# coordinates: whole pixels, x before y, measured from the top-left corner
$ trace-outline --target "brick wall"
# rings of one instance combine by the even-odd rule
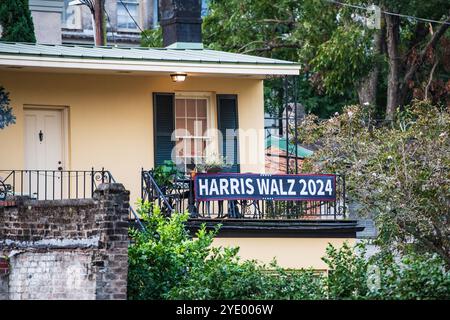
[[[128,260],[127,252],[128,244],[128,226],[129,192],[120,184],[101,184],[96,191],[92,199],[72,200],[41,201],[18,197],[6,206],[0,206],[0,257],[7,257],[8,270],[0,274],[0,299],[126,299]]]

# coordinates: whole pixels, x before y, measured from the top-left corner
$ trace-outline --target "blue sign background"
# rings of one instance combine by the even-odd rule
[[[248,174],[226,173],[220,173],[218,174],[196,174],[194,183],[196,200],[202,201],[221,200],[239,200],[243,199],[264,200],[283,200],[336,201],[336,176],[323,174],[319,175],[300,174],[296,175],[288,175]]]

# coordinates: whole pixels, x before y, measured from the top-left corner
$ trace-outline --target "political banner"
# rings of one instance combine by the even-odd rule
[[[194,186],[196,200],[201,201],[226,200],[241,200],[245,199],[254,200],[273,200],[314,201],[336,201],[336,176],[331,174],[298,174],[294,175],[272,174],[251,174],[227,173],[209,174],[197,174],[195,177]]]

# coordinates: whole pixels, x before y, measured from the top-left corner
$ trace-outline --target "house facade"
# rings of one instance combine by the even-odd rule
[[[94,34],[91,11],[87,6],[72,0],[29,0],[29,5],[33,20],[36,38],[37,42],[43,44],[84,44],[89,45],[94,43]],[[140,46],[142,30],[147,30],[159,27],[159,0],[105,0],[106,35],[108,45],[133,46]],[[201,3],[202,16],[207,11],[207,2],[204,0]]]
[[[113,45],[140,46],[141,30],[151,29],[157,26],[158,22],[158,0],[105,0],[105,5],[107,33],[107,45]],[[63,9],[61,17],[62,44],[92,44],[94,41],[94,33],[92,23],[92,15],[88,7],[84,5],[70,5],[71,0],[63,0]]]
[[[89,8],[80,1],[78,2],[71,0],[30,0],[29,5],[33,20],[36,38],[37,42],[43,44],[94,44],[94,36],[92,14]],[[151,29],[158,26],[158,0],[105,0],[105,13],[107,32],[107,45],[140,46],[141,30]]]
[[[201,20],[199,16],[191,19],[176,19],[187,13],[169,8],[172,12],[167,20],[161,22],[167,47],[163,49],[10,43],[0,43],[0,84],[9,92],[16,123],[0,131],[0,180],[11,186],[8,192],[15,194],[26,194],[41,200],[67,197],[72,198],[86,197],[86,191],[89,186],[93,189],[98,170],[108,170],[108,179],[122,183],[131,193],[130,198],[132,202],[143,196],[143,170],[149,170],[169,160],[174,160],[182,171],[189,172],[198,161],[217,156],[224,156],[231,163],[230,172],[265,174],[264,78],[276,76],[298,76],[300,67],[293,62],[208,50],[198,43]],[[326,214],[317,216],[316,221],[296,219],[261,219],[230,223],[216,240],[216,244],[240,246],[243,258],[255,258],[267,263],[275,256],[283,266],[290,268],[313,267],[319,270],[326,269],[320,258],[329,242],[339,246],[345,241],[353,242],[357,231],[356,222],[345,219],[345,209],[341,202],[335,202],[335,206],[318,204],[319,211]],[[197,218],[191,220],[191,227],[194,231],[203,220]],[[224,219],[205,219],[211,227]]]

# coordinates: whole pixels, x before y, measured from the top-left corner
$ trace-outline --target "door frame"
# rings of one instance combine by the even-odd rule
[[[25,117],[25,110],[43,110],[60,111],[62,117],[61,121],[61,125],[62,133],[61,131],[62,143],[62,164],[63,170],[71,170],[70,155],[70,145],[69,110],[69,106],[51,105],[29,104],[23,104],[23,117]],[[26,153],[24,147],[24,154],[23,156],[26,163]],[[26,129],[24,124],[24,134]]]

